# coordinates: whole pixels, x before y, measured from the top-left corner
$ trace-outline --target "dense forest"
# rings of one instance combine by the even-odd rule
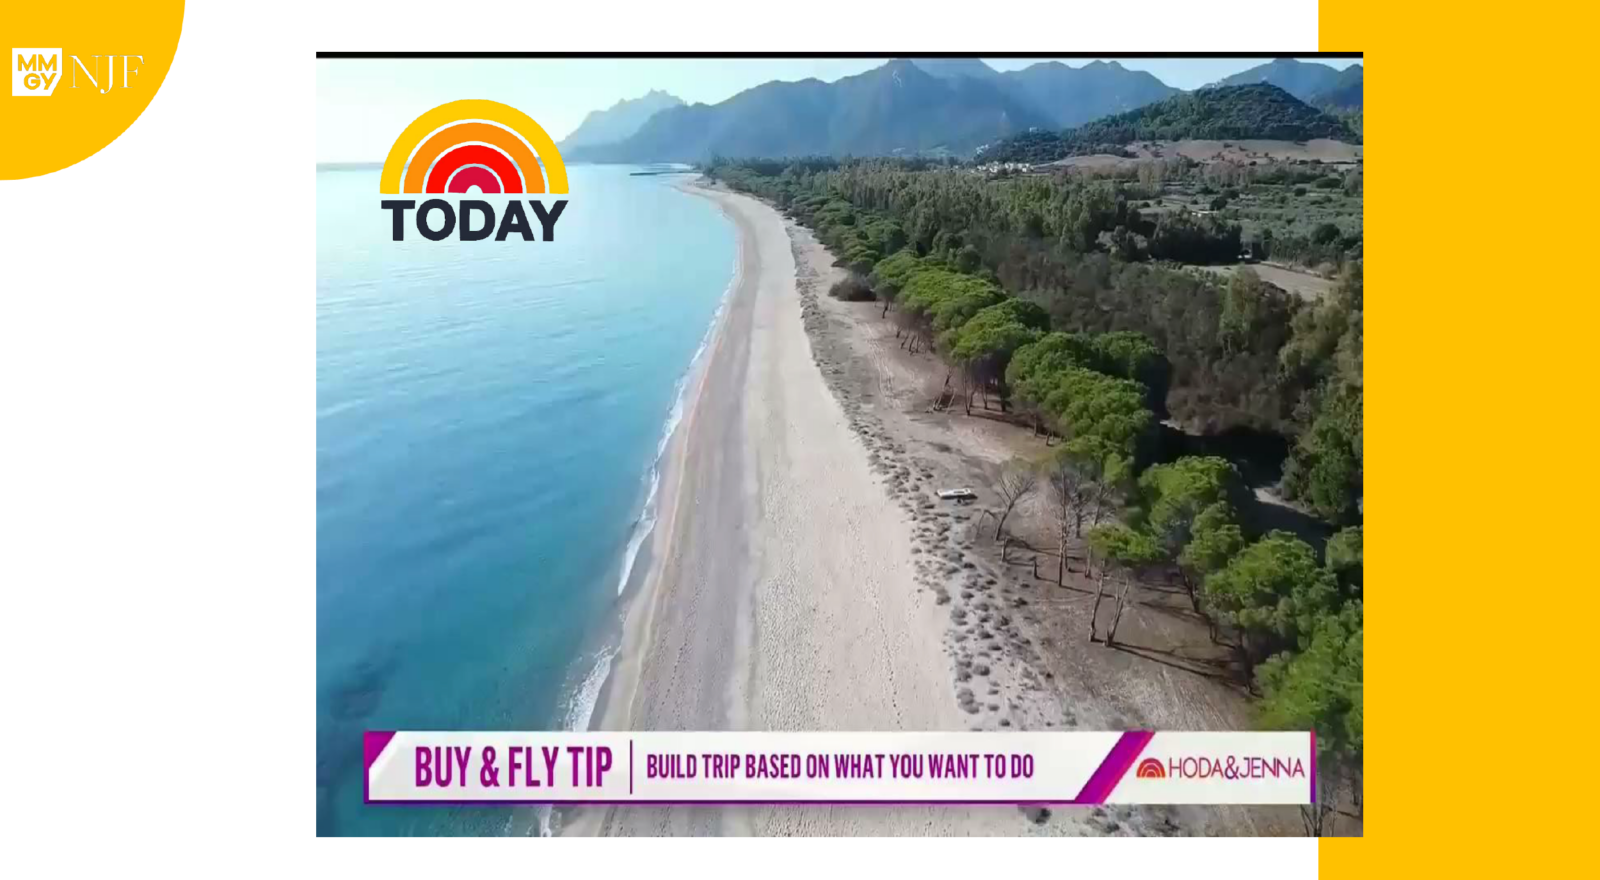
[[[1303,142],[1320,137],[1358,143],[1361,137],[1343,120],[1314,108],[1274,85],[1261,84],[1208,88],[1176,96],[1129,111],[1105,117],[1062,132],[1035,130],[1022,133],[981,150],[980,161],[1046,163],[1070,156],[1099,153],[1124,154],[1126,145],[1141,141],[1270,139]]]
[[[1265,726],[1316,730],[1326,786],[1348,783],[1359,799],[1361,755],[1362,280],[1360,259],[1349,260],[1332,291],[1312,302],[1288,295],[1244,267],[1226,278],[1189,271],[1176,264],[1238,254],[1240,227],[1182,210],[1147,218],[1137,205],[1150,195],[1129,182],[1037,175],[992,179],[977,173],[902,162],[816,159],[789,162],[714,162],[705,171],[733,187],[768,199],[816,231],[853,275],[834,295],[877,299],[907,348],[935,350],[959,377],[964,406],[991,393],[1027,423],[1061,438],[1047,479],[1080,494],[1121,498],[1125,521],[1098,526],[1096,512],[1086,538],[1100,565],[1100,583],[1162,563],[1180,570],[1196,610],[1211,622],[1214,639],[1226,634],[1251,669]],[[1243,427],[1283,433],[1293,444],[1280,481],[1283,493],[1339,530],[1320,551],[1292,533],[1257,530],[1244,512],[1254,503],[1235,464],[1214,456],[1165,457],[1156,439],[1163,418],[1209,434]],[[1319,831],[1326,810],[1309,812],[1308,827]],[[1082,506],[1071,536],[1082,534]]]
[[[1204,434],[1242,427],[1297,436],[1309,427],[1336,370],[1334,326],[1359,322],[1361,290],[1359,260],[1349,261],[1333,294],[1312,305],[1242,271],[1222,280],[1183,270],[1170,262],[1232,261],[1241,249],[1239,228],[1186,210],[1160,213],[1152,220],[1137,206],[1147,194],[1134,184],[1038,174],[992,181],[978,174],[886,160],[843,162],[825,158],[788,162],[715,163],[710,172],[734,186],[767,197],[819,231],[859,275],[870,275],[879,261],[906,247],[916,256],[989,281],[999,289],[1042,307],[1054,328],[1069,332],[1132,331],[1150,339],[1170,363],[1170,383],[1155,413]],[[1355,514],[1347,503],[1321,511],[1332,520]]]

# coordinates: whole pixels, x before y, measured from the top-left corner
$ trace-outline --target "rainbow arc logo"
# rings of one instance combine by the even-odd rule
[[[565,165],[552,139],[535,121],[517,109],[495,101],[471,99],[449,102],[423,113],[400,134],[386,158],[380,180],[381,194],[425,193],[465,193],[475,184],[483,193],[568,193]]]
[[[382,167],[379,189],[381,194],[471,194],[474,189],[481,195],[568,194],[567,170],[554,142],[537,122],[512,106],[489,100],[469,99],[445,103],[420,115],[397,137]],[[384,200],[381,207],[392,212],[393,240],[404,240],[404,213],[417,206],[416,227],[425,238],[439,241],[458,228],[461,241],[481,240],[493,233],[498,242],[515,233],[528,241],[535,240],[520,200],[508,201],[497,230],[494,207],[482,200],[461,200],[459,213],[446,199],[429,199],[420,204],[410,200]],[[528,200],[546,241],[553,241],[555,224],[568,202],[557,200],[550,209],[538,200]],[[474,214],[487,220],[481,227],[472,225]],[[441,217],[439,223],[429,222],[434,215]]]
[[[1146,758],[1139,763],[1136,773],[1136,778],[1166,778],[1166,771],[1160,761],[1153,757],[1151,758]]]

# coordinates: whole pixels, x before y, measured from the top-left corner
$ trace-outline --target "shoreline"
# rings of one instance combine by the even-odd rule
[[[636,534],[628,536],[615,593],[620,612],[604,630],[588,677],[605,665],[597,691],[583,730],[626,729],[631,714],[629,707],[638,684],[641,645],[647,639],[654,610],[652,600],[661,577],[661,551],[671,544],[678,507],[677,501],[687,444],[715,353],[721,341],[745,269],[742,250],[737,244],[733,273],[703,338],[684,374],[648,475],[652,482],[635,523]],[[594,833],[582,820],[586,812],[557,806],[539,808],[545,815],[538,826],[542,834],[563,835]],[[692,181],[674,185],[687,195],[695,195]],[[578,697],[582,684],[562,710],[571,722],[570,700]],[[652,521],[645,529],[638,528],[648,519]]]
[[[674,459],[681,459],[682,440],[698,399],[712,351],[724,325],[729,303],[739,283],[741,263],[736,249],[733,272],[696,349],[679,380],[652,459],[641,479],[640,500],[636,515],[623,542],[613,597],[615,605],[604,622],[593,631],[568,672],[568,682],[556,709],[562,729],[578,731],[597,730],[617,676],[617,663],[627,645],[627,621],[647,591],[662,530],[661,511],[672,508]],[[539,836],[561,836],[565,822],[557,818],[570,810],[556,804],[534,807],[535,816],[528,831]]]
[[[748,196],[686,180],[679,189],[714,202],[735,227],[740,256],[734,284],[663,462],[658,517],[638,587],[625,602],[621,642],[591,719],[590,729],[966,730],[974,726],[951,697],[955,668],[944,638],[945,618],[934,591],[918,584],[910,518],[896,504],[816,362],[804,322],[796,259],[787,223],[773,208]],[[1016,807],[971,808],[824,807],[803,809],[576,808],[562,812],[561,834],[1019,834],[1033,827]]]
[[[685,377],[686,385],[678,403],[683,409],[670,433],[666,434],[656,464],[655,521],[640,548],[634,565],[622,583],[618,594],[621,607],[619,635],[614,641],[608,668],[591,711],[587,730],[631,729],[645,649],[649,642],[661,596],[660,584],[664,574],[664,563],[677,531],[680,493],[690,444],[688,440],[696,428],[707,382],[725,342],[728,326],[745,285],[746,266],[742,234],[735,222],[736,256],[733,276],[708,330],[700,351]],[[556,808],[563,818],[555,828],[559,835],[591,835],[603,832],[601,810]],[[701,197],[697,182],[687,181],[674,186],[691,197]]]

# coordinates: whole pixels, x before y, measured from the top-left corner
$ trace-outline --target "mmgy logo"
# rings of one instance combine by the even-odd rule
[[[91,60],[87,65],[79,55],[64,55],[60,48],[13,48],[12,53],[12,96],[48,97],[53,94],[63,78],[70,79],[69,88],[91,88],[104,96],[117,87],[119,71],[121,88],[129,88],[145,58],[137,54],[111,54],[86,56]]]

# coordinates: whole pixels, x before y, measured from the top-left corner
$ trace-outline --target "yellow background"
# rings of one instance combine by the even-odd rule
[[[17,179],[47,174],[72,165],[100,151],[128,129],[150,103],[174,61],[182,26],[184,3],[180,0],[9,0],[0,14],[0,47],[7,69],[0,88],[0,179]],[[13,48],[60,48],[60,82],[50,96],[12,96]],[[70,56],[77,55],[103,88],[106,83],[103,65],[97,75],[93,55],[143,55],[143,62],[129,61],[129,69],[138,68],[130,87],[124,89],[122,58],[115,59],[115,88],[105,95],[91,87],[79,71],[78,89],[71,88],[75,66]],[[172,144],[171,149],[222,149],[221,138],[215,144]],[[207,75],[226,76],[228,72],[219,70]]]
[[[1372,291],[1365,323],[1366,418],[1365,459],[1365,788],[1364,838],[1320,841],[1320,871],[1334,878],[1532,877],[1592,875],[1590,720],[1600,684],[1593,676],[1595,566],[1585,553],[1600,544],[1593,458],[1596,271],[1587,141],[1593,113],[1594,25],[1545,3],[1515,6],[1320,0],[1320,50],[1365,52],[1365,286]]]

